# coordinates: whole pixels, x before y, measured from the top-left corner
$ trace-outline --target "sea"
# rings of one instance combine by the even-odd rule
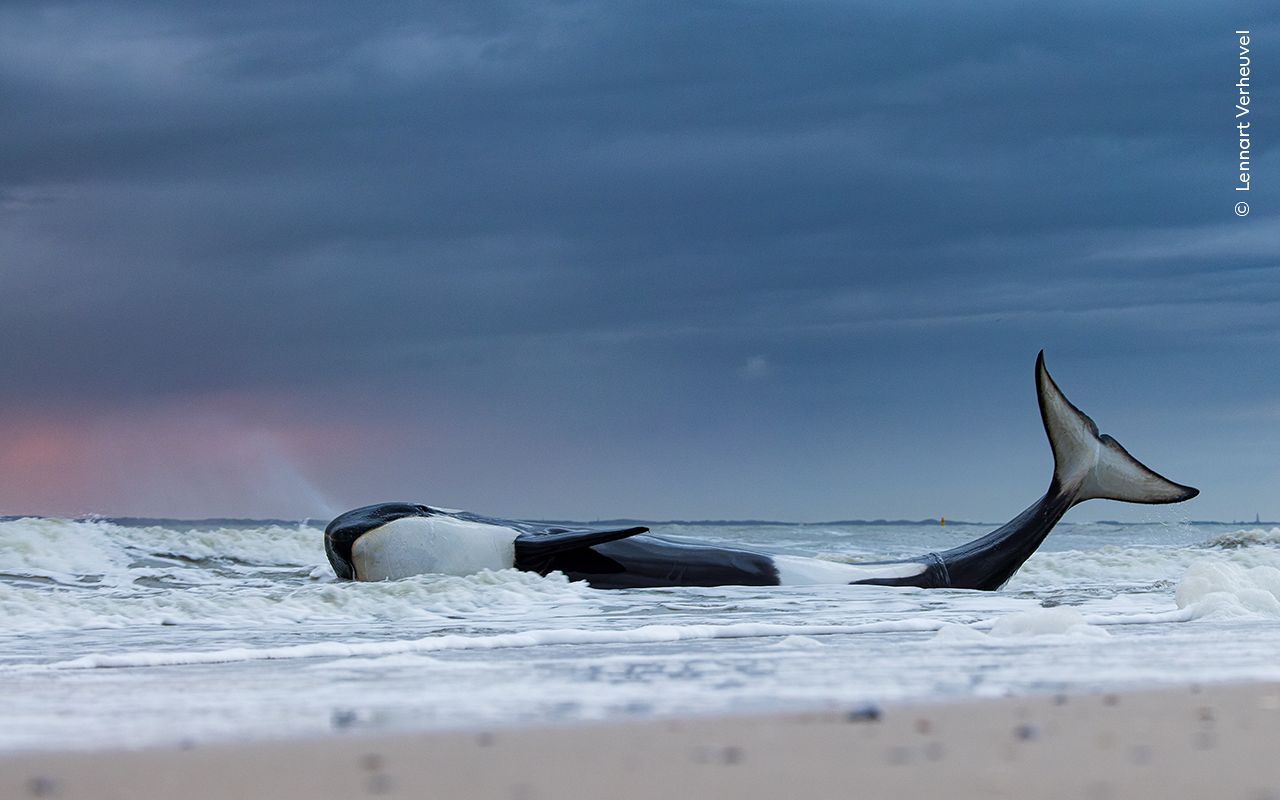
[[[324,557],[321,522],[4,518],[0,525],[0,751],[121,748],[446,729],[491,730],[507,726],[778,711],[868,709],[883,703],[1101,690],[1207,682],[1280,679],[1280,529],[1269,524],[1187,523],[1171,509],[1155,509],[1143,523],[1063,522],[1005,588],[995,592],[853,586],[684,588],[616,591],[510,570],[460,577],[425,576],[379,583],[339,582]],[[654,532],[836,560],[890,559],[944,549],[975,538],[995,526],[935,522],[899,524],[657,523]]]

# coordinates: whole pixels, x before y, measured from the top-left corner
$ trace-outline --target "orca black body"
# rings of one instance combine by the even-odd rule
[[[653,535],[644,527],[603,528],[571,527],[502,519],[408,503],[385,503],[356,509],[335,518],[325,530],[326,553],[338,577],[360,580],[381,580],[426,573],[465,575],[488,569],[514,568],[544,574],[560,571],[573,580],[584,580],[597,588],[838,583],[994,590],[1007,582],[1072,506],[1089,499],[1110,499],[1139,503],[1174,503],[1195,497],[1199,490],[1169,481],[1132,458],[1111,436],[1100,434],[1095,423],[1067,400],[1046,371],[1042,352],[1036,362],[1036,385],[1042,420],[1054,454],[1055,470],[1046,494],[1004,526],[978,539],[952,549],[907,560],[853,564],[779,555]]]

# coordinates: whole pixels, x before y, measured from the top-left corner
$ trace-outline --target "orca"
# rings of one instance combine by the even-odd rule
[[[338,577],[370,582],[422,574],[470,575],[483,570],[516,569],[543,574],[557,572],[603,589],[736,585],[859,584],[992,590],[1002,587],[1041,544],[1057,522],[1074,505],[1095,498],[1147,504],[1177,503],[1195,497],[1199,490],[1170,481],[1139,462],[1066,398],[1048,373],[1042,350],[1036,360],[1035,377],[1040,413],[1054,459],[1054,471],[1047,491],[1041,498],[1000,528],[958,547],[899,561],[849,563],[767,553],[651,534],[648,527],[582,527],[503,519],[410,503],[383,503],[342,513],[327,526],[324,537],[328,559]]]

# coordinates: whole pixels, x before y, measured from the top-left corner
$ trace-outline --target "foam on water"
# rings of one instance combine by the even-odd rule
[[[305,524],[124,524],[107,520],[0,520],[0,684],[9,725],[0,725],[0,748],[83,746],[308,733],[353,725],[377,730],[796,707],[895,699],[1089,688],[1151,682],[1280,677],[1273,654],[1280,643],[1280,529],[1178,525],[1061,525],[1003,591],[993,593],[848,586],[686,588],[604,592],[565,579],[506,570],[465,577],[420,576],[399,581],[362,584],[335,581],[324,557],[320,528]],[[888,557],[945,549],[984,532],[976,527],[884,526],[690,526],[661,531],[843,560]]]
[[[1104,638],[1110,635],[1102,625],[1109,624],[1123,624],[1129,620],[1125,618],[1114,618],[1092,622],[1074,608],[1058,606],[1012,613],[978,625],[946,625],[939,629],[935,641],[943,642],[1002,644],[1032,638],[1056,637],[1061,639],[1082,638],[1093,639]]]
[[[1230,617],[1253,616],[1280,618],[1280,569],[1269,565],[1252,566],[1223,559],[1201,559],[1192,564],[1179,583],[1175,595],[1178,607],[1192,610],[1195,617],[1222,616]]]
[[[1091,550],[1067,550],[1036,553],[1009,583],[1006,589],[1035,591],[1068,585],[1109,587],[1121,591],[1130,591],[1135,585],[1164,586],[1175,580],[1197,563],[1234,563],[1247,566],[1280,566],[1280,528],[1269,531],[1241,531],[1214,537],[1207,541],[1190,547],[1174,547],[1149,544],[1138,546],[1107,545]]]
[[[570,583],[559,575],[546,579],[512,570],[461,578],[415,578],[384,584],[361,585],[314,581],[303,585],[280,585],[246,580],[243,585],[178,583],[168,586],[149,583],[173,576],[166,571],[138,570],[134,575],[150,582],[131,591],[67,589],[57,593],[33,591],[29,586],[0,584],[0,611],[6,616],[9,631],[35,632],[44,630],[208,625],[231,626],[281,625],[307,623],[453,621],[473,614],[496,618],[552,608],[551,617],[573,609],[592,608],[594,599],[585,586]]]
[[[1280,545],[1280,528],[1263,529],[1259,528],[1237,530],[1215,536],[1201,543],[1200,547],[1210,549],[1234,549],[1251,547],[1261,545]]]
[[[719,639],[743,639],[785,636],[789,638],[851,634],[936,631],[942,623],[924,618],[891,622],[875,622],[856,625],[823,625],[819,626],[749,623],[718,625],[655,625],[623,630],[550,629],[484,636],[439,635],[420,639],[349,643],[329,642],[270,648],[236,648],[199,652],[138,652],[119,654],[93,654],[47,665],[48,669],[109,668],[206,664],[327,657],[374,656],[406,653],[523,648],[553,645],[610,644],[646,644]]]

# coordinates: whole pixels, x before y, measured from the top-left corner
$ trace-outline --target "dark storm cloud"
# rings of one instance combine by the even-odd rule
[[[1248,23],[1262,42],[1277,29],[1274,13],[1195,4],[1091,5],[1060,11],[1033,5],[763,4],[375,4],[26,4],[0,11],[0,253],[2,406],[128,408],[164,397],[227,391],[269,392],[330,415],[409,423],[417,406],[474,409],[473,430],[544,428],[533,444],[585,452],[602,438],[644,453],[635,464],[650,469],[690,440],[711,452],[756,435],[760,465],[813,457],[793,444],[824,428],[883,447],[874,430],[910,431],[937,401],[938,382],[978,396],[987,382],[1023,374],[1034,351],[1045,343],[1081,360],[1076,380],[1089,390],[1148,373],[1143,389],[1186,381],[1190,358],[1197,389],[1167,400],[1171,414],[1246,371],[1245,350],[1275,347],[1280,329],[1276,215],[1265,202],[1249,221],[1230,219],[1232,29]],[[670,513],[765,513],[716,510],[743,497],[722,491],[716,505],[681,499]],[[993,403],[992,417],[1029,413],[1024,397]],[[1245,378],[1247,392],[1275,391],[1274,379]],[[957,434],[924,426],[935,442],[958,442]],[[619,494],[582,478],[581,493]],[[775,513],[799,515],[800,499]]]

